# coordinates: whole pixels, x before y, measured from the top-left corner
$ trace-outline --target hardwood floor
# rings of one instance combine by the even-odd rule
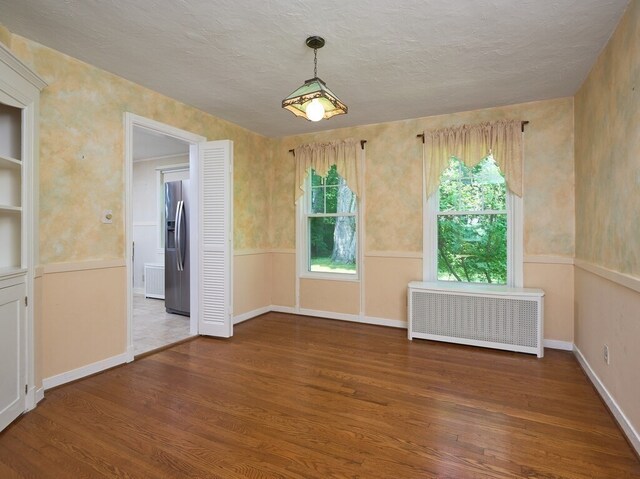
[[[409,343],[403,330],[272,313],[238,325],[232,340],[199,338],[126,365],[48,392],[40,405],[0,434],[0,477],[67,478],[123,477],[128,478],[455,478],[640,478],[640,463],[571,354],[547,349],[545,359],[537,360],[534,356],[416,340]]]

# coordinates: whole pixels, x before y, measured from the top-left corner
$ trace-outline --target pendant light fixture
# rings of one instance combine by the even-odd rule
[[[306,39],[306,45],[314,50],[314,78],[306,80],[304,84],[282,101],[282,107],[292,112],[294,115],[303,117],[314,122],[324,119],[328,119],[336,115],[342,114],[346,114],[348,110],[347,106],[338,99],[317,75],[317,50],[325,45],[325,41],[322,37],[316,36],[311,36]]]

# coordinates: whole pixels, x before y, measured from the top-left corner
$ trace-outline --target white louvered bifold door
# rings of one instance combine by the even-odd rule
[[[198,332],[202,335],[228,337],[233,335],[232,306],[232,263],[233,245],[232,228],[233,222],[232,209],[233,205],[232,186],[233,143],[228,140],[201,143],[199,150],[199,235],[200,258],[199,273],[200,277],[198,301],[199,305]]]

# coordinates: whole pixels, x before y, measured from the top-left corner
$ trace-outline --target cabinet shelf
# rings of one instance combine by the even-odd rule
[[[8,156],[0,155],[0,167],[3,168],[21,168],[22,164],[21,160],[16,159]]]

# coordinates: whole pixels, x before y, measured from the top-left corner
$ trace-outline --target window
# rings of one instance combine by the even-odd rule
[[[337,274],[356,278],[358,271],[358,208],[356,196],[347,185],[345,180],[338,174],[334,164],[325,176],[319,175],[313,168],[307,176],[307,182],[301,209],[301,237],[303,250],[300,251],[303,263],[302,274],[312,274],[318,276]]]
[[[432,238],[426,251],[432,258],[430,280],[509,285],[521,285],[521,265],[521,260],[514,261],[516,254],[521,258],[521,246],[517,247],[516,233],[521,237],[521,228],[514,227],[515,221],[520,221],[521,200],[509,192],[504,177],[491,155],[470,169],[453,156],[450,160],[449,167],[442,173],[438,190],[429,201],[429,206]]]

